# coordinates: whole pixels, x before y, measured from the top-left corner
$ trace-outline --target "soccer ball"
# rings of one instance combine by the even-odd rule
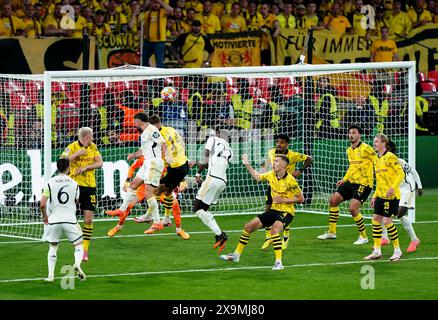
[[[170,86],[166,87],[165,87],[162,89],[160,94],[162,99],[165,101],[172,101],[176,99],[177,95],[177,91],[172,87],[168,87]]]

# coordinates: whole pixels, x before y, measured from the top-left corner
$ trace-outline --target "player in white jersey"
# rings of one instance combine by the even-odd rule
[[[400,158],[398,159],[405,173],[405,178],[400,185],[400,191],[401,195],[398,209],[397,218],[400,219],[411,240],[410,244],[406,251],[409,252],[414,252],[421,242],[417,237],[414,228],[407,215],[408,209],[414,209],[415,189],[420,197],[423,193],[421,180],[416,170],[410,166],[407,162]],[[385,227],[383,227],[382,237],[382,241],[381,245],[387,245],[389,242],[387,231]],[[396,150],[395,142],[391,141],[387,145],[387,150],[395,154]]]
[[[83,237],[82,230],[77,222],[76,215],[76,203],[79,198],[79,189],[78,185],[73,179],[68,176],[70,168],[69,159],[63,158],[57,161],[57,167],[59,174],[48,181],[44,188],[43,195],[41,201],[41,210],[44,222],[44,233],[43,240],[45,239],[50,245],[48,253],[48,276],[45,281],[54,282],[54,272],[56,264],[58,246],[62,233],[66,234],[67,238],[71,241],[75,248],[74,255],[75,260],[74,269],[80,279],[85,281],[86,277],[81,268],[81,264],[84,252],[83,247]]]
[[[233,154],[228,142],[219,137],[220,131],[219,129],[212,131],[205,145],[205,156],[203,162],[198,164],[198,171],[196,175],[196,179],[198,183],[201,181],[201,173],[208,165],[208,172],[196,196],[194,207],[194,211],[204,224],[210,228],[215,234],[215,241],[213,248],[219,248],[219,253],[223,250],[226,244],[228,237],[226,233],[221,230],[213,216],[208,210],[211,204],[216,204],[219,197],[226,187],[227,179],[226,171]]]
[[[148,207],[153,218],[153,225],[143,233],[149,234],[163,229],[163,225],[160,219],[157,201],[154,194],[155,190],[160,185],[160,178],[165,165],[162,156],[165,150],[165,141],[163,137],[155,126],[149,124],[147,115],[144,113],[138,113],[134,115],[134,125],[141,133],[140,139],[141,143],[140,149],[134,153],[129,154],[127,158],[128,161],[135,158],[144,157],[144,161],[143,165],[138,171],[135,178],[130,184],[125,198],[120,209],[125,210],[130,203],[135,199],[137,189],[143,182],[145,185],[145,198],[147,201]]]

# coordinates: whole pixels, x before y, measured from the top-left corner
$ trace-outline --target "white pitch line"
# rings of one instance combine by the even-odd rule
[[[262,269],[271,269],[272,265],[268,266],[249,266],[245,267],[223,268],[201,269],[173,270],[157,271],[135,272],[129,273],[109,274],[91,275],[87,275],[87,278],[97,278],[118,277],[133,276],[156,275],[168,274],[189,273],[208,272],[231,271],[249,270]],[[307,267],[330,266],[358,264],[381,263],[385,262],[390,264],[389,260],[380,260],[368,261],[358,260],[356,261],[346,261],[322,263],[297,264],[293,265],[285,265],[284,268],[303,268]],[[0,280],[0,283],[22,282],[35,281],[41,281],[45,278],[25,278],[23,279],[14,279]],[[402,262],[406,262],[424,260],[438,260],[438,257],[420,257],[416,258],[401,259],[396,263]],[[57,277],[54,279],[61,279],[64,277]]]
[[[125,235],[119,234],[113,238],[128,238],[145,237],[168,236],[175,236],[176,232],[160,233],[145,235],[147,234],[131,234]],[[41,243],[46,243],[40,240],[25,240],[21,241],[0,241],[0,245],[3,244],[18,244]],[[291,231],[297,230],[314,229],[327,228],[327,225],[323,225],[319,226],[313,226],[291,227]],[[438,219],[437,221],[419,221],[414,224],[433,224],[438,223]],[[211,234],[211,231],[193,231],[188,234]],[[92,238],[93,240],[104,239],[112,239],[108,236],[97,236]],[[337,228],[348,227],[355,227],[357,224],[347,224],[343,225],[338,225]],[[229,233],[241,233],[242,229],[237,230],[223,230]],[[61,241],[65,242],[69,240],[63,238]],[[259,229],[260,232],[265,231],[264,229]],[[364,224],[367,226],[371,226],[371,224]],[[399,223],[395,223],[398,225]]]

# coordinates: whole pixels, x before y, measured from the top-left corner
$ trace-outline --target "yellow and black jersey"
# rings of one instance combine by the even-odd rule
[[[285,176],[279,179],[274,171],[270,171],[260,175],[261,181],[268,181],[271,191],[271,197],[279,196],[285,198],[293,199],[294,197],[302,192],[295,178],[290,174],[286,172]],[[295,213],[294,204],[290,203],[284,203],[278,204],[272,203],[271,209],[292,214],[293,216]]]
[[[210,54],[212,54],[214,50],[209,39],[205,36],[201,34],[196,35],[190,32],[189,33],[185,33],[179,36],[176,40],[172,42],[172,46],[178,50],[184,61],[184,67],[201,67],[203,62],[204,55],[204,51],[206,51]]]
[[[373,197],[378,197],[385,200],[400,199],[400,191],[399,186],[405,177],[403,169],[401,165],[397,156],[390,152],[386,151],[383,155],[377,158],[375,166],[376,180],[376,190]],[[389,198],[385,196],[390,188],[393,188],[395,192],[393,196]]]
[[[366,186],[373,187],[373,167],[375,163],[376,159],[376,154],[373,148],[364,142],[361,142],[354,148],[350,146],[346,151],[349,163],[349,167],[343,179],[350,182],[354,184],[358,184]]]
[[[79,175],[74,175],[74,174],[78,168],[93,164],[101,155],[94,143],[87,147],[83,145],[78,141],[76,141],[67,146],[67,147],[62,154],[61,157],[66,158],[72,155],[81,149],[83,149],[87,152],[85,154],[77,157],[72,161],[70,163],[70,174],[71,178],[77,182],[79,186],[88,187],[96,187],[95,169],[86,171]]]
[[[288,150],[287,154],[282,154],[287,157],[289,161],[289,165],[286,167],[286,171],[291,174],[292,174],[295,169],[296,165],[297,162],[301,162],[305,161],[308,157],[307,155],[298,153],[291,150]],[[276,148],[274,148],[269,151],[268,156],[268,157],[271,162],[271,166],[273,166],[274,161],[277,154],[276,152]]]
[[[162,126],[160,130],[161,135],[165,138],[166,146],[165,158],[166,166],[168,165],[172,168],[176,168],[181,166],[185,164],[188,160],[188,159],[185,153],[185,145],[183,140],[179,133],[175,129],[171,127]]]

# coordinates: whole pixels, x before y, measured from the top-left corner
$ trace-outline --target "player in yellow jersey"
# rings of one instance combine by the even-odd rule
[[[89,244],[93,230],[93,217],[95,212],[96,198],[96,182],[95,169],[103,167],[103,161],[100,153],[97,147],[93,142],[93,132],[91,128],[87,127],[81,127],[78,132],[78,140],[68,145],[62,154],[60,158],[67,158],[70,162],[70,176],[78,183],[80,193],[79,202],[80,208],[84,216],[83,237],[83,242],[84,252],[83,261],[87,263],[88,259]]]
[[[374,245],[372,253],[364,258],[364,260],[374,260],[382,258],[381,248],[382,230],[382,221],[386,228],[394,247],[394,252],[389,261],[398,261],[403,254],[400,248],[397,229],[392,221],[392,215],[397,215],[400,197],[400,190],[399,186],[405,177],[403,169],[400,164],[398,157],[387,150],[389,140],[385,134],[377,134],[374,139],[374,148],[378,155],[375,165],[376,183],[376,189],[370,204],[374,209],[374,213],[372,222]]]
[[[284,134],[279,134],[275,136],[276,144],[276,148],[271,149],[268,153],[268,157],[262,169],[263,172],[267,171],[268,167],[273,165],[276,155],[280,154],[285,155],[288,159],[289,163],[286,169],[287,172],[296,178],[300,176],[306,169],[312,165],[313,160],[311,156],[303,154],[290,150],[289,147],[290,139],[288,135]],[[283,249],[287,248],[289,240],[290,229],[289,225],[285,225],[283,233]],[[262,247],[263,250],[269,247],[272,242],[271,235],[269,226],[266,230],[266,234],[265,241]],[[269,209],[272,204],[271,190],[269,185],[268,187],[266,197],[266,209]],[[296,170],[296,164],[299,162],[304,162],[302,168]]]
[[[127,203],[127,197],[124,197],[122,204],[118,209],[106,211],[106,214],[113,216],[118,216],[119,220],[117,225],[108,231],[108,236],[112,237],[123,228],[126,218],[137,203],[143,202],[145,198],[145,186],[143,182],[136,190],[136,197],[129,203]],[[172,211],[175,222],[177,234],[185,240],[189,239],[190,237],[185,231],[181,229],[181,209],[177,198],[177,194],[184,191],[188,185],[184,180],[173,192],[174,198],[172,206]],[[144,157],[140,157],[130,166],[124,188],[123,189],[126,193],[136,169],[141,168],[144,163]],[[143,222],[152,223],[152,215],[148,209],[148,213],[145,219],[137,222]],[[165,199],[164,195],[161,195],[158,200],[163,204]],[[166,167],[163,171],[163,175],[167,172]],[[171,226],[169,222],[166,226]]]
[[[354,124],[349,127],[349,138],[351,145],[347,150],[347,155],[349,163],[349,167],[344,177],[336,184],[338,188],[336,192],[332,195],[329,201],[329,231],[317,237],[319,240],[336,239],[336,226],[339,216],[339,204],[344,201],[351,200],[349,210],[358,228],[359,234],[359,239],[353,243],[359,245],[368,243],[368,239],[365,228],[364,219],[360,212],[361,207],[368,197],[371,192],[373,185],[373,167],[376,160],[376,154],[372,147],[361,141],[361,129],[358,125]]]
[[[243,251],[249,240],[251,233],[263,227],[271,227],[271,236],[273,239],[273,245],[275,256],[275,263],[272,270],[280,270],[284,269],[282,262],[282,242],[280,234],[285,225],[289,225],[294,217],[295,213],[294,203],[300,203],[304,202],[304,196],[298,184],[293,175],[287,172],[286,167],[290,164],[287,156],[279,154],[276,155],[273,165],[273,170],[263,174],[258,173],[249,163],[245,153],[242,157],[243,163],[256,181],[267,181],[271,188],[271,193],[273,200],[272,207],[256,217],[246,224],[244,229],[240,237],[239,242],[234,252],[229,254],[220,256],[222,260],[238,262]]]
[[[185,146],[182,138],[176,130],[172,127],[162,126],[160,118],[156,115],[154,115],[149,118],[149,123],[154,126],[159,130],[165,141],[165,148],[164,159],[167,172],[161,180],[159,186],[156,190],[155,194],[158,195],[164,194],[164,201],[165,217],[162,222],[163,226],[170,225],[170,215],[174,199],[172,192],[183,181],[189,170],[188,160],[185,151]],[[189,235],[185,231],[178,227],[176,231],[183,239],[188,239]],[[146,220],[146,215],[135,218],[137,222],[144,222],[141,220]],[[149,233],[153,233],[153,229],[151,228]]]

